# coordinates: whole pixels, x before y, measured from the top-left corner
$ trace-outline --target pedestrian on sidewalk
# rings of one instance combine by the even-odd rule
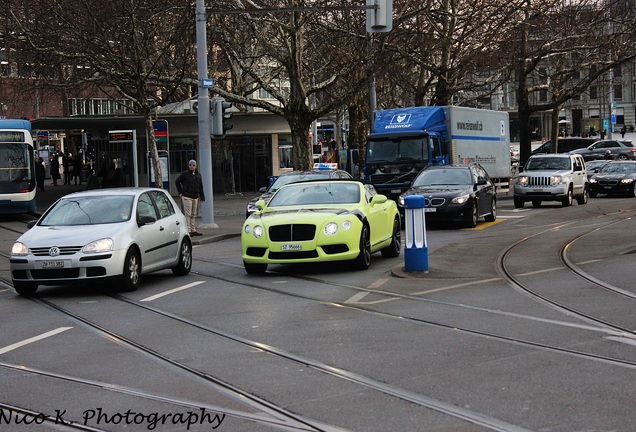
[[[38,157],[38,159],[35,166],[36,182],[38,187],[41,192],[45,192],[44,182],[45,184],[45,175],[46,177],[44,162],[42,157]]]
[[[78,153],[75,157],[73,161],[72,175],[74,179],[74,184],[77,185],[79,179],[79,183],[81,186],[82,182],[82,172],[83,164],[82,155]]]
[[[69,151],[68,155],[65,156],[63,160],[64,176],[64,184],[67,185],[71,185],[71,180],[74,161],[72,154]]]
[[[190,236],[200,236],[196,229],[196,219],[199,201],[204,202],[205,200],[202,178],[201,174],[197,171],[197,164],[195,160],[190,160],[188,164],[188,169],[179,174],[175,182],[178,193],[181,198],[189,230]]]
[[[51,161],[50,165],[52,182],[53,186],[58,186],[58,180],[61,178],[60,171],[59,157],[56,153],[52,153]]]

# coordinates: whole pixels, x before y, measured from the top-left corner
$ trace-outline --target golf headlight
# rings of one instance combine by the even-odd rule
[[[28,255],[29,251],[28,247],[24,244],[20,242],[16,242],[13,246],[11,251],[11,255],[18,256],[24,256]]]
[[[465,195],[459,196],[452,199],[451,202],[457,204],[463,204],[467,202],[470,196],[467,194]]]
[[[82,253],[100,253],[110,251],[112,251],[113,247],[113,243],[112,239],[108,238],[104,238],[87,244],[82,248]]]

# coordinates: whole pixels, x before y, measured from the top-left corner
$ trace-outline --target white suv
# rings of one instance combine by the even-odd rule
[[[582,157],[576,154],[542,154],[531,156],[528,160],[520,173],[514,178],[514,202],[515,208],[523,208],[525,202],[531,202],[536,207],[540,206],[542,201],[560,201],[564,207],[572,204],[574,197],[579,204],[586,204],[589,196],[585,163]]]

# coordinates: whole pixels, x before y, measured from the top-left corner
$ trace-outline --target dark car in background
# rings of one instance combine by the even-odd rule
[[[606,140],[600,140],[585,148],[571,151],[571,153],[582,155],[585,161],[603,159],[608,151],[610,152],[614,159],[625,160],[636,160],[636,149],[630,141]]]
[[[255,205],[257,201],[264,200],[267,204],[275,192],[283,186],[291,183],[308,181],[338,179],[352,179],[351,174],[346,171],[338,169],[327,169],[325,170],[299,171],[292,171],[286,172],[277,177],[269,186],[258,189],[263,194],[251,200],[247,205],[246,216],[247,218],[253,213],[258,210]]]
[[[557,142],[557,148],[555,149],[552,140],[547,141],[539,147],[532,151],[532,154],[562,153],[567,153],[576,150],[586,148],[598,141],[598,139],[594,138],[567,137],[565,138],[559,138]]]
[[[587,176],[588,180],[595,174],[599,172],[605,165],[610,162],[609,160],[601,159],[598,160],[586,161],[586,168]]]
[[[492,222],[496,220],[496,198],[494,185],[484,168],[475,162],[467,165],[430,166],[422,170],[414,180],[410,189],[400,195],[399,204],[403,207],[405,197],[411,195],[422,195],[425,200],[425,207],[424,211],[428,219],[462,221],[467,227],[474,228],[477,224],[479,218],[484,217],[486,221]]]
[[[595,197],[599,194],[618,195],[624,195],[630,197],[636,197],[636,161],[610,161],[596,174],[590,178],[589,185],[590,191],[589,193],[590,197]]]

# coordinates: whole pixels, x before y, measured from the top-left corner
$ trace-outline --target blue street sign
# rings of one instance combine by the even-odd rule
[[[205,88],[210,88],[214,87],[214,80],[211,78],[206,78],[202,79],[202,87]]]

